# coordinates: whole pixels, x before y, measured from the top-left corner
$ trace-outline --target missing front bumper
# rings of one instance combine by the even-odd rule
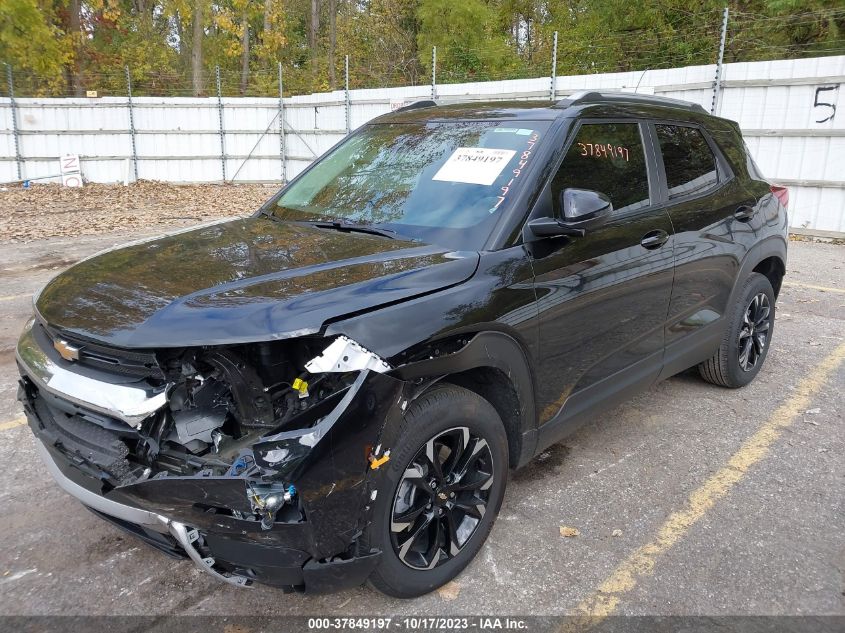
[[[311,430],[268,437],[267,443],[304,440],[311,449],[296,470],[297,491],[301,496],[306,518],[295,522],[274,524],[272,529],[262,532],[256,523],[212,511],[216,507],[238,509],[238,504],[247,504],[246,479],[239,477],[173,477],[155,478],[119,486],[103,495],[103,484],[93,473],[74,466],[74,456],[47,440],[33,402],[37,394],[23,394],[24,405],[43,460],[61,488],[101,515],[134,535],[144,538],[132,525],[164,536],[170,554],[184,552],[200,569],[225,583],[243,587],[255,582],[317,593],[360,585],[379,562],[380,552],[362,549],[357,539],[369,522],[378,482],[378,471],[370,470],[368,456],[377,453],[382,433],[392,418],[401,416],[407,384],[388,375],[365,371],[333,411]]]
[[[239,575],[217,570],[215,558],[208,556],[203,556],[195,545],[200,537],[199,532],[195,529],[156,513],[120,503],[97,494],[76,483],[64,474],[43,442],[36,438],[36,448],[50,473],[62,489],[88,507],[100,513],[126,523],[159,533],[169,533],[182,548],[190,559],[202,570],[225,583],[248,588],[252,583],[252,579]]]
[[[162,533],[168,533],[168,519],[156,513],[116,502],[92,491],[73,481],[63,473],[50,451],[40,439],[35,438],[36,448],[51,475],[62,489],[85,505],[99,512],[129,523],[141,526],[147,529]]]

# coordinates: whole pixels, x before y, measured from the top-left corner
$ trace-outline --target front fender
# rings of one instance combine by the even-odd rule
[[[521,437],[520,451],[516,461],[517,469],[533,457],[537,442],[537,421],[535,403],[535,384],[534,373],[527,353],[521,344],[513,337],[501,331],[486,331],[475,334],[467,344],[454,353],[407,364],[398,368],[394,373],[398,377],[405,381],[413,381],[422,378],[448,375],[483,367],[492,367],[499,370],[509,378],[515,389],[519,404],[519,433]]]

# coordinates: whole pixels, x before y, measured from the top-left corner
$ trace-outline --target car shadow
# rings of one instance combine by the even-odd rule
[[[512,473],[511,477],[512,481],[522,483],[540,480],[557,471],[571,451],[569,447],[562,443],[558,443],[551,446],[532,459],[529,463],[519,470]]]

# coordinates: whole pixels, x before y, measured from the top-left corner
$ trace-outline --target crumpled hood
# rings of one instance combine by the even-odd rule
[[[119,347],[142,348],[223,344],[286,338],[319,331],[325,321],[445,288],[465,281],[476,271],[478,253],[453,253],[439,247],[369,235],[321,229],[306,225],[277,222],[261,216],[221,223],[112,250],[83,261],[53,279],[43,290],[36,303],[37,314],[50,326]]]

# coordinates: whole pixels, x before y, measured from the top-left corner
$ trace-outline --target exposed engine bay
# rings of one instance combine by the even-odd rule
[[[270,529],[275,520],[295,520],[298,515],[296,500],[297,491],[290,478],[299,458],[307,452],[308,441],[285,441],[284,437],[319,425],[364,369],[384,374],[391,366],[347,337],[331,339],[308,337],[235,346],[162,350],[148,354],[133,352],[129,360],[118,356],[122,351],[78,347],[78,361],[70,366],[78,371],[133,374],[154,392],[165,395],[162,406],[134,425],[73,403],[43,388],[35,398],[35,384],[24,382],[23,388],[32,391],[29,397],[48,436],[77,462],[77,467],[104,482],[108,490],[150,480],[178,477],[242,477],[250,480],[248,491],[249,509],[211,508],[237,518],[260,521],[263,529]],[[54,348],[71,344],[36,323],[35,329],[52,339]],[[256,446],[269,446],[263,453],[256,452]],[[267,443],[275,437],[283,443]]]
[[[169,388],[168,406],[141,427],[143,448],[138,451],[139,458],[149,466],[159,461],[163,468],[181,474],[193,474],[199,468],[206,468],[216,475],[225,474],[244,448],[271,431],[284,431],[291,420],[328,397],[348,387],[354,379],[353,371],[312,374],[305,368],[310,358],[319,357],[324,339],[298,339],[291,341],[263,343],[237,348],[190,350],[168,354],[160,360]]]

